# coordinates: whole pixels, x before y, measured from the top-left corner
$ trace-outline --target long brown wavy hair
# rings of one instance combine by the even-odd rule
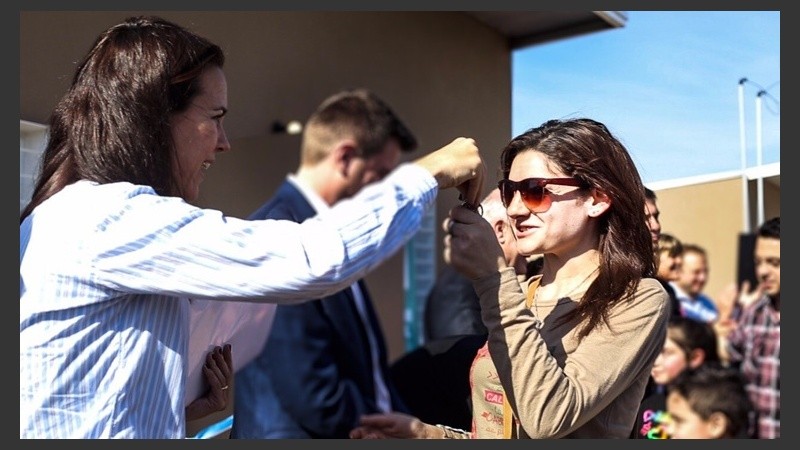
[[[503,178],[507,179],[514,159],[521,152],[534,150],[547,156],[551,162],[568,176],[577,178],[587,186],[596,188],[606,193],[611,200],[611,206],[599,219],[600,240],[599,244],[600,264],[599,273],[574,311],[564,319],[568,321],[575,320],[583,324],[577,337],[583,338],[602,321],[607,323],[608,312],[613,305],[634,295],[637,286],[642,277],[654,277],[655,271],[652,244],[644,212],[645,190],[637,169],[627,150],[611,133],[604,124],[587,118],[565,120],[551,120],[514,138],[502,151],[500,166]]]

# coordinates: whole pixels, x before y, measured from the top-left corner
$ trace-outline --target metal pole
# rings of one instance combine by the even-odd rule
[[[744,83],[747,82],[747,78],[740,78],[738,85],[739,123],[740,133],[740,151],[742,196],[743,218],[743,233],[750,233],[750,216],[749,195],[748,180],[746,172],[747,166],[746,141],[745,124],[744,93]]]
[[[758,224],[762,224],[764,221],[764,210],[763,173],[761,173],[762,161],[762,120],[761,113],[762,102],[761,98],[767,92],[761,89],[756,96],[756,124],[757,146],[757,169],[758,167],[757,180]]]

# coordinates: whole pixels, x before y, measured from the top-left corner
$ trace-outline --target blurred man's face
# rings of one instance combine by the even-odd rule
[[[680,271],[680,275],[677,281],[682,290],[693,297],[701,293],[706,284],[708,277],[708,267],[706,259],[703,255],[695,252],[684,252]]]
[[[670,256],[669,251],[661,251],[659,254],[659,260],[657,277],[663,280],[672,281],[678,280],[682,264],[682,255],[674,256]]]
[[[755,246],[754,257],[755,270],[758,281],[767,295],[774,297],[780,295],[780,239],[757,237]]]
[[[646,222],[650,231],[654,251],[658,248],[658,243],[661,232],[661,227],[659,219],[660,213],[656,204],[654,201],[647,199],[645,202],[645,208]]]
[[[344,199],[354,196],[364,187],[368,185],[382,180],[397,167],[401,159],[402,150],[399,143],[391,138],[380,152],[366,158],[360,157],[353,160],[350,173],[348,186],[344,195]]]

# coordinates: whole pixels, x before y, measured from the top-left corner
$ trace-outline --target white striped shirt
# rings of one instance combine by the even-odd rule
[[[184,400],[188,328],[188,297],[223,300],[228,299],[288,303],[327,296],[350,285],[396,252],[418,230],[424,213],[436,199],[437,183],[427,171],[413,164],[403,164],[381,183],[370,184],[356,196],[303,223],[287,221],[248,221],[225,216],[219,211],[197,208],[178,198],[158,196],[150,187],[121,183],[98,185],[84,180],[67,187],[36,208],[20,227],[20,438],[185,438]]]

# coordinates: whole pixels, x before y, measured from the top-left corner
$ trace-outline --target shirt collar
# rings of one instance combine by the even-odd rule
[[[295,186],[318,214],[331,208],[326,203],[307,183],[306,183],[295,175],[291,173],[287,175],[287,181]]]

